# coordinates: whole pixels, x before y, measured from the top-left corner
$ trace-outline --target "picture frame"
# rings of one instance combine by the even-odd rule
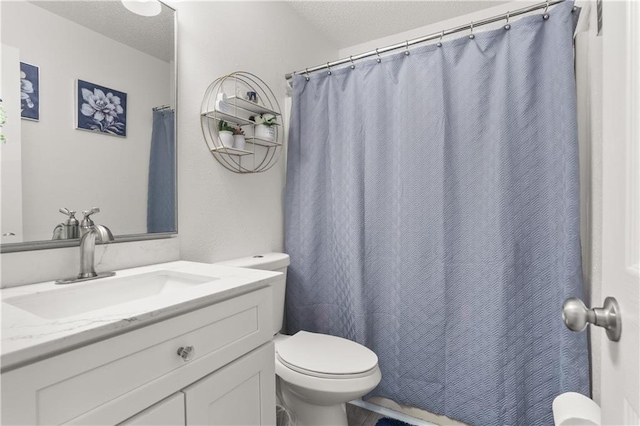
[[[40,121],[40,75],[38,66],[24,62],[20,62],[20,84],[21,106],[21,118],[26,120],[35,121]]]
[[[94,83],[78,79],[76,82],[76,129],[113,136],[126,137],[127,133],[127,93]]]

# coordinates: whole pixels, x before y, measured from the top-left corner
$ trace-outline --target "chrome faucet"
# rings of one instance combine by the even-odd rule
[[[80,246],[80,271],[77,278],[80,279],[92,278],[99,277],[95,270],[94,262],[95,246],[96,242],[106,244],[114,241],[114,238],[110,230],[106,227],[102,225],[93,225],[92,228],[85,232],[81,239]]]
[[[94,224],[89,218],[90,214],[96,213],[100,210],[95,208],[90,212],[82,212],[86,215],[83,224],[87,225],[82,227],[82,235],[80,241],[80,271],[77,277],[66,279],[57,280],[55,284],[68,284],[88,280],[112,276],[114,276],[116,272],[110,272],[96,273],[94,261],[95,255],[95,247],[96,243],[107,244],[114,241],[113,233],[106,226]]]
[[[59,240],[74,239],[79,238],[79,223],[75,216],[75,212],[64,207],[59,209],[59,213],[60,212],[68,216],[67,220],[57,225],[54,229],[53,236],[52,240]]]

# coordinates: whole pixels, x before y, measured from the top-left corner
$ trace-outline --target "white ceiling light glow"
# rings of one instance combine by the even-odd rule
[[[130,11],[139,15],[149,17],[158,15],[161,11],[161,3],[157,0],[122,0],[122,4]]]

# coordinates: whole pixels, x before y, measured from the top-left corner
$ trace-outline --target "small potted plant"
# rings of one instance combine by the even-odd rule
[[[6,138],[4,134],[2,134],[2,128],[3,126],[6,122],[6,115],[4,110],[4,106],[2,104],[2,99],[0,99],[0,141],[2,144],[6,143]]]
[[[233,129],[233,136],[234,142],[233,146],[237,149],[244,150],[245,148],[246,143],[244,131],[239,127]]]
[[[270,114],[265,114],[261,115],[257,115],[250,118],[256,123],[254,134],[256,138],[263,139],[269,141],[275,141],[276,131],[275,127],[272,127],[277,124],[275,115]]]
[[[234,128],[226,122],[221,120],[218,125],[219,135],[220,140],[223,146],[228,148],[233,147],[234,141],[233,132]]]

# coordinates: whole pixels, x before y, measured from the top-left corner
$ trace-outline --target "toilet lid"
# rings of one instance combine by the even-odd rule
[[[374,352],[362,345],[346,339],[328,335],[300,331],[290,338],[276,344],[276,350],[280,359],[290,365],[307,371],[332,375],[349,375],[366,372],[376,367],[379,359]]]

